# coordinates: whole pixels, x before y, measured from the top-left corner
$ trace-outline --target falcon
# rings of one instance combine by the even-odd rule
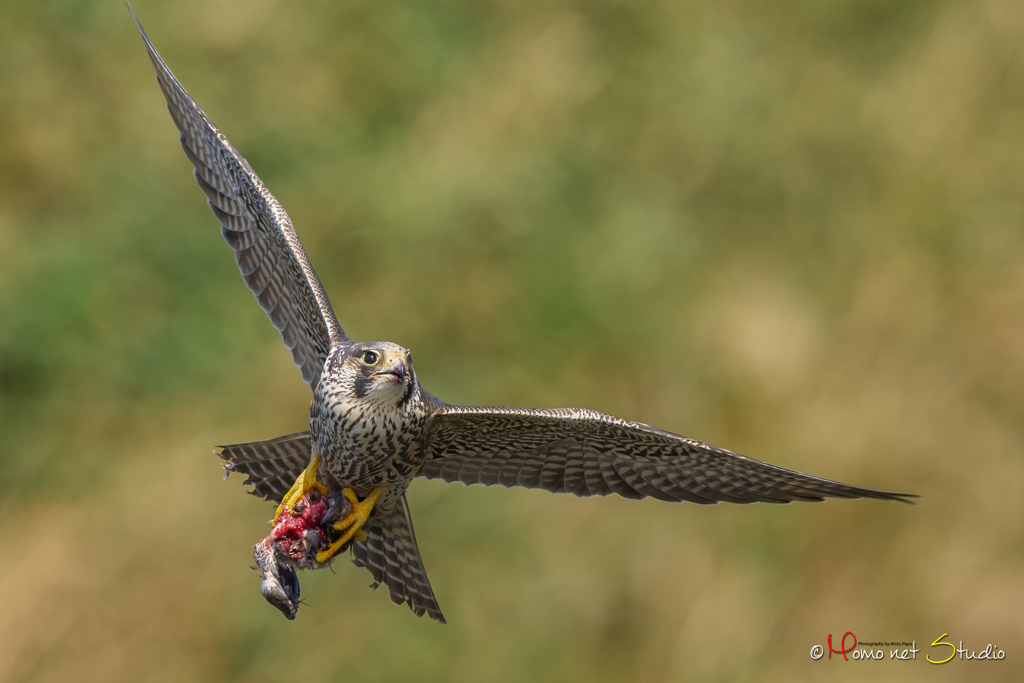
[[[226,470],[244,473],[254,494],[278,502],[273,535],[257,546],[256,557],[264,577],[263,595],[293,619],[299,592],[294,569],[327,566],[340,551],[351,547],[356,565],[368,568],[377,585],[387,584],[392,602],[445,623],[427,577],[414,534],[406,492],[414,477],[488,486],[536,488],[579,496],[618,496],[698,504],[809,501],[831,498],[869,498],[907,502],[912,495],[867,489],[792,471],[650,426],[580,408],[545,409],[452,406],[421,388],[409,350],[392,342],[356,342],[344,333],[288,216],[242,156],[179,84],[136,19],[184,150],[246,284],[279,333],[312,393],[308,431],[268,440],[221,447]]]

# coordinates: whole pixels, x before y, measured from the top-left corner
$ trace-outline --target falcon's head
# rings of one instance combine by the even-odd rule
[[[336,362],[335,383],[346,398],[376,403],[401,404],[408,400],[417,387],[410,351],[398,345],[390,342],[368,342],[353,344],[346,348]]]

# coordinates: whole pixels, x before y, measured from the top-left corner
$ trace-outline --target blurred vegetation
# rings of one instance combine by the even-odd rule
[[[451,403],[589,407],[676,431],[791,468],[867,486],[924,494],[919,508],[865,501],[785,506],[682,506],[415,483],[410,494],[425,563],[451,625],[439,628],[366,589],[370,576],[346,563],[302,578],[308,604],[290,624],[262,600],[248,554],[273,510],[221,478],[212,445],[272,437],[305,427],[308,391],[240,277],[193,180],[131,18],[119,2],[45,0],[0,5],[0,565],[0,681],[279,681],[304,675],[333,680],[864,680],[1011,679],[1024,637],[1024,461],[1024,6],[1018,0],[781,2],[414,0],[144,2],[135,8],[170,67],[287,207],[346,330],[357,339],[388,339],[412,348],[424,386]],[[867,641],[915,640],[921,648],[944,632],[979,650],[992,641],[1008,652],[1005,662],[814,662],[808,650],[848,630]]]

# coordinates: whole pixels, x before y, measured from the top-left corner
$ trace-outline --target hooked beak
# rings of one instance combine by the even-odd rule
[[[391,381],[402,383],[406,380],[407,371],[405,363],[401,360],[395,360],[385,369],[374,374],[374,376],[387,376],[391,378]]]

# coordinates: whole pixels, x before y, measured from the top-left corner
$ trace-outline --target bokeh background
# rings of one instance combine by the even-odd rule
[[[292,624],[262,600],[249,554],[273,510],[222,476],[212,446],[271,437],[305,428],[308,389],[236,271],[184,157],[129,12],[115,0],[43,0],[0,7],[0,681],[417,680],[421,681],[938,680],[1012,680],[1024,655],[1024,16],[1020,0],[647,1],[369,0],[137,2],[135,9],[171,68],[288,209],[346,330],[358,340],[388,339],[413,349],[424,386],[451,403],[588,407],[659,426],[820,477],[923,495],[919,507],[870,501],[703,507],[416,482],[409,493],[426,566],[450,624],[443,628],[395,606],[348,562],[302,577],[307,604]],[[862,641],[912,641],[922,649],[916,662],[811,661],[810,648],[850,630]],[[1007,660],[928,665],[929,643],[945,632],[976,651],[993,642]]]

